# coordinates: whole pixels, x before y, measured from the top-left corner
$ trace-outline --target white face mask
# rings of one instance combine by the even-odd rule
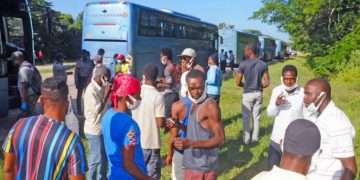
[[[129,96],[130,100],[131,98],[132,104],[131,103],[127,101],[126,104],[128,109],[130,110],[134,110],[135,109],[140,105],[141,101],[137,99],[130,95]]]
[[[161,62],[164,66],[165,64],[166,66],[167,60],[166,56],[162,56],[161,58]]]
[[[284,87],[286,91],[291,91],[297,88],[298,88],[299,85],[297,84],[298,78],[297,78],[295,83],[293,84],[295,85],[290,86],[286,86],[283,81],[283,77],[281,77],[281,82],[283,87]]]
[[[306,107],[304,103],[303,106],[303,112],[304,118],[312,121],[316,119],[319,115],[319,111],[318,111],[324,100],[324,97],[322,100],[321,98],[326,95],[326,93],[325,92],[321,92],[319,96],[317,97],[315,101],[310,104]],[[315,102],[319,101],[320,99],[321,100],[316,107]]]
[[[206,87],[205,87],[203,92],[201,96],[197,99],[193,98],[190,93],[190,92],[189,88],[187,92],[188,93],[188,97],[194,104],[198,104],[204,101],[207,97],[206,91]]]

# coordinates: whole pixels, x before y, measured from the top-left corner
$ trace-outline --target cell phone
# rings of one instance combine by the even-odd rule
[[[169,118],[165,119],[175,125],[175,127],[180,128],[181,126],[181,124],[180,123],[175,121],[171,118]]]

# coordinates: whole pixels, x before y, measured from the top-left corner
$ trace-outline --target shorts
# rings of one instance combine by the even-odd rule
[[[189,169],[185,169],[184,174],[184,180],[216,180],[217,178],[217,173],[214,171],[203,172]]]

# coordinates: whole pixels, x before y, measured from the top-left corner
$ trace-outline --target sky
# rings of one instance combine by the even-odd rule
[[[163,8],[198,17],[203,21],[218,25],[219,23],[224,22],[227,24],[235,25],[236,30],[251,29],[259,30],[263,33],[282,40],[289,41],[289,36],[287,33],[279,31],[276,25],[270,25],[257,20],[251,20],[249,19],[255,11],[262,7],[261,0],[129,0],[131,2],[154,8],[159,9]],[[47,0],[52,3],[55,10],[70,14],[74,17],[83,10],[83,8],[87,2],[97,1],[99,0]]]

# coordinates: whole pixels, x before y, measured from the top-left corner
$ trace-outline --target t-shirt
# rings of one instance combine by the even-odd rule
[[[139,126],[141,131],[141,145],[143,149],[160,149],[160,130],[157,125],[156,118],[160,118],[165,117],[165,105],[164,101],[163,96],[155,87],[147,85],[142,85],[141,90],[141,96],[142,100],[140,104],[136,109],[132,110],[132,116]]]
[[[106,155],[109,162],[109,180],[119,180],[117,179],[127,180],[136,179],[130,175],[127,171],[124,166],[123,155],[123,148],[131,146],[135,147],[133,161],[142,172],[146,175],[146,168],[142,151],[141,145],[140,134],[140,130],[137,124],[128,114],[121,112],[117,112],[111,107],[104,115],[102,118],[102,130],[104,141]]]
[[[318,152],[314,154],[312,160],[308,175],[308,178],[312,180],[322,179],[323,180],[340,180],[342,175],[344,171],[344,168],[341,162],[338,158],[349,158],[355,156],[354,147],[355,130],[351,122],[348,118],[343,111],[342,111],[331,101],[320,115],[314,122],[320,130],[321,138],[321,143]]]
[[[32,83],[31,80],[33,75],[33,71],[31,67],[33,66],[33,65],[26,61],[23,61],[19,68],[18,77],[17,86],[18,84],[18,90],[21,94],[21,91],[22,83],[28,83],[29,86],[28,91],[28,95],[33,95],[34,93],[30,85]]]
[[[303,175],[293,171],[291,171],[274,166],[271,170],[272,171],[265,171],[260,173],[251,179],[252,180],[308,180],[306,176]]]
[[[12,127],[7,137],[3,146],[3,151],[7,153],[13,153],[16,157],[16,179],[36,179],[40,180],[45,179],[68,179],[68,175],[76,176],[81,175],[85,175],[87,168],[85,153],[80,137],[66,127],[65,124],[41,115],[21,119]]]
[[[246,93],[256,91],[262,91],[262,78],[264,74],[268,69],[267,64],[260,60],[256,59],[257,60],[252,60],[248,59],[248,60],[243,61],[240,63],[239,70],[240,73],[243,74],[245,80],[244,87],[244,93]]]

